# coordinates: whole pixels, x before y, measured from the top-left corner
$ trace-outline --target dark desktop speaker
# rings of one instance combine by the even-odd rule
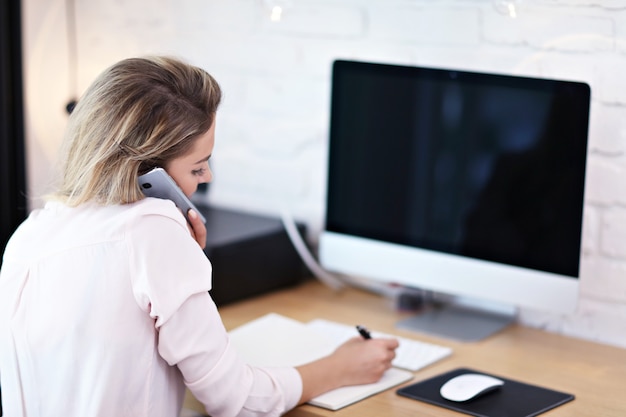
[[[213,267],[212,289],[210,294],[218,306],[223,305],[278,289],[295,285],[301,282],[310,275],[294,247],[280,219],[271,217],[250,214],[236,211],[203,206],[198,206],[198,210],[207,218],[207,243],[205,252]],[[306,230],[303,224],[296,224],[300,236],[304,236]]]

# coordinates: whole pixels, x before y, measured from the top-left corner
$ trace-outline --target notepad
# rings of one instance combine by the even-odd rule
[[[270,313],[245,324],[229,332],[232,344],[246,361],[252,365],[269,367],[278,366],[298,366],[321,358],[333,352],[338,346],[336,340],[309,325],[275,313]],[[330,391],[312,399],[309,404],[332,410],[337,410],[414,378],[411,372],[395,368],[388,369],[381,379],[375,383],[343,387]]]

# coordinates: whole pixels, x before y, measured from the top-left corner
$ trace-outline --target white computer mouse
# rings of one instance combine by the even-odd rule
[[[442,397],[450,401],[461,402],[467,401],[498,388],[505,382],[497,378],[482,374],[472,373],[465,373],[452,378],[443,384],[440,389],[440,393]]]

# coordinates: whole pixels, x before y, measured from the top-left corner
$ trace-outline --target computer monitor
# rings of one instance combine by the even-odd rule
[[[577,305],[590,99],[590,90],[587,83],[496,74],[339,60],[333,63],[332,80],[326,218],[318,246],[322,266],[331,271],[431,292],[451,302],[453,309],[432,308],[402,323],[461,340],[476,340],[487,336],[514,319],[518,307],[551,312],[573,312]],[[503,306],[507,314],[486,315],[482,310],[472,319],[466,306]]]

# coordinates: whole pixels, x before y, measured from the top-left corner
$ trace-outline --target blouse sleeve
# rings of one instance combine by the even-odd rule
[[[216,307],[208,292],[211,287],[211,265],[205,254],[190,235],[182,216],[178,219],[161,215],[148,215],[133,223],[129,249],[132,253],[135,281],[133,285],[136,300],[153,317],[158,334],[158,352],[168,364],[179,368],[187,386],[211,416],[278,416],[296,406],[302,392],[302,382],[296,368],[260,368],[247,365],[239,356],[231,344]]]

